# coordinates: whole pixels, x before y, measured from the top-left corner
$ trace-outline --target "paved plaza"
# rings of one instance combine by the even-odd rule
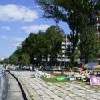
[[[65,82],[53,83],[45,82],[40,78],[35,78],[31,75],[35,72],[25,71],[13,71],[10,73],[12,73],[19,79],[22,84],[25,89],[26,87],[26,89],[30,96],[32,100],[34,99],[35,100],[100,100],[100,86],[96,87],[97,86],[91,86],[83,84],[85,83],[75,82]]]

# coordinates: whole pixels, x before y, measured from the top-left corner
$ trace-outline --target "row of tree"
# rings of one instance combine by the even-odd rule
[[[50,64],[50,65],[55,64],[57,61],[58,56],[62,55],[62,42],[64,39],[65,35],[63,30],[58,26],[52,26],[50,27],[46,30],[46,32],[39,31],[38,34],[34,33],[32,33],[28,36],[29,37],[25,39],[20,46],[19,45],[17,49],[7,60],[6,58],[6,62],[8,60],[9,63],[16,64],[21,64],[25,65],[32,64],[37,64],[39,66],[43,64],[42,62],[44,58],[46,64],[48,63],[48,59]]]
[[[57,64],[57,59],[58,57],[62,57],[62,43],[66,37],[65,36],[64,32],[60,27],[56,26],[50,26],[46,31],[46,32],[39,31],[38,34],[34,34],[32,33],[23,41],[21,45],[19,45],[15,51],[8,59],[4,59],[3,62],[14,64],[19,65],[17,64],[26,65],[33,64],[37,64],[37,66],[39,66],[43,65],[43,58],[45,61],[46,66],[49,61],[49,65],[51,66],[55,64]],[[80,35],[82,35],[79,42],[78,41],[77,49],[76,47],[74,54],[73,51],[73,39],[72,34],[67,35],[67,37],[69,41],[70,44],[71,42],[71,45],[67,45],[66,52],[65,54],[67,59],[67,56],[70,60],[70,67],[72,67],[74,63],[72,62],[76,62],[72,59],[74,56],[74,60],[77,59],[82,59],[84,58],[86,62],[91,61],[95,58],[96,58],[99,48],[99,44],[97,35],[93,27],[89,30],[84,32],[85,33]]]
[[[97,22],[93,20],[99,15],[100,7],[100,0],[36,0],[36,1],[41,8],[43,9],[44,13],[43,17],[50,19],[54,19],[57,22],[62,21],[68,24],[70,29],[71,29],[71,34],[69,36],[72,46],[72,52],[70,54],[71,58],[71,63],[73,64],[75,57],[75,51],[79,44],[79,40],[80,41],[80,45],[81,59],[85,59],[86,64],[92,56],[92,52],[94,57],[97,52],[98,52],[98,44],[96,40],[97,40],[96,32],[94,27],[92,26]]]
[[[76,55],[77,55],[79,55],[80,59],[85,59],[85,63],[89,62],[91,60],[96,57],[96,53],[97,54],[99,49],[98,38],[96,33],[96,28],[94,28],[95,21],[93,20],[99,15],[100,7],[100,0],[36,0],[36,1],[41,8],[43,9],[44,13],[43,17],[49,19],[53,19],[57,22],[62,21],[68,24],[71,31],[71,32],[68,36],[68,38],[71,43],[71,47],[66,50],[67,51],[66,54],[70,56],[71,66],[72,64],[73,66]],[[43,57],[47,60],[48,56],[49,56],[51,64],[57,61],[57,57],[62,54],[61,51],[61,44],[63,40],[63,36],[62,33],[65,33],[57,26],[52,26],[45,31],[47,32],[41,32],[41,31],[37,34],[30,34],[28,38],[27,37],[23,43],[22,42],[22,47],[17,50],[11,55],[9,59],[11,59],[10,62],[15,61],[13,62],[17,61],[16,63],[20,62],[20,63],[22,62],[26,63],[26,62],[30,63],[34,63],[36,58],[40,65]],[[14,57],[12,57],[12,56],[16,56],[15,58],[18,60],[14,60]],[[79,50],[78,54],[76,52],[76,50]],[[17,57],[18,53],[20,55]],[[24,59],[28,58],[27,59],[27,60]],[[23,61],[22,60],[23,57]]]

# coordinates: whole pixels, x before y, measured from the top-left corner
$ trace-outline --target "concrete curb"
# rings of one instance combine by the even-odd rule
[[[34,100],[32,99],[31,99],[30,95],[26,87],[20,79],[19,80],[23,87],[23,89],[25,92],[26,96],[28,100]]]
[[[7,74],[9,85],[8,84],[9,88],[8,86],[7,100],[19,100],[17,99],[21,100],[24,100],[21,89],[20,88],[17,81],[16,80],[10,73],[7,73]],[[1,100],[1,99],[0,98],[0,100]],[[5,100],[5,99],[4,98],[4,100]]]
[[[30,96],[26,88],[22,82],[20,81],[22,80],[20,80],[13,74],[9,72],[16,80],[17,81],[20,88],[22,92],[22,97],[23,95],[24,100],[32,100],[30,97]]]

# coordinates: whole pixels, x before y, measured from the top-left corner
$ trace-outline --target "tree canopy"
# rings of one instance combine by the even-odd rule
[[[42,65],[43,59],[47,62],[46,63],[48,62],[48,58],[50,58],[50,60],[53,64],[55,62],[58,57],[59,54],[60,56],[61,52],[61,48],[62,42],[64,39],[64,31],[58,26],[53,26],[49,27],[46,31],[46,32],[39,31],[38,34],[32,33],[22,42],[21,47],[18,47],[16,51],[9,57],[9,62],[12,63],[18,64],[20,63],[25,65],[30,64],[37,64],[38,66]]]
[[[99,47],[99,42],[97,34],[95,29],[90,27],[82,32],[84,32],[84,33],[80,35],[80,38],[81,40],[79,44],[79,49],[81,52],[81,59],[85,59],[85,63],[89,62],[87,61],[91,61],[98,56],[97,55],[97,54],[99,50],[100,45]]]
[[[80,38],[80,34],[85,35],[84,30],[88,29],[88,27],[92,27],[93,24],[94,26],[94,17],[95,19],[98,15],[99,10],[100,12],[100,0],[36,0],[36,1],[41,8],[42,8],[44,12],[43,16],[44,18],[53,19],[57,22],[61,21],[66,22],[69,26],[69,27],[71,30],[71,37],[72,49],[71,56],[72,54],[71,59],[73,63],[75,61],[73,61],[75,57],[74,55],[76,48],[78,45],[79,39],[82,42]]]

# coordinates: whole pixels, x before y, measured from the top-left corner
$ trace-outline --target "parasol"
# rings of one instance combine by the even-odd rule
[[[87,70],[91,70],[94,69],[95,63],[91,62],[86,64],[85,63],[85,67]]]

